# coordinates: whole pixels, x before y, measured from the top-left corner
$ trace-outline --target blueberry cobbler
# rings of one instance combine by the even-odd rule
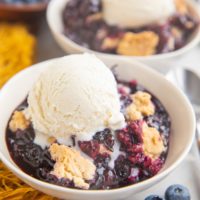
[[[81,189],[109,189],[118,188],[138,183],[154,176],[160,171],[164,164],[168,153],[170,130],[170,119],[168,114],[161,102],[152,94],[134,80],[128,81],[119,80],[118,78],[113,76],[112,72],[107,68],[96,57],[89,55],[74,55],[65,57],[61,64],[65,63],[69,64],[62,68],[58,64],[53,68],[49,68],[48,72],[43,73],[33,88],[29,93],[27,98],[14,110],[8,124],[6,135],[6,141],[11,156],[14,161],[23,171],[31,176],[43,181],[65,187]],[[80,73],[86,77],[86,73],[90,71],[94,67],[98,70],[98,75],[94,77],[88,76],[95,86],[95,90],[90,97],[89,91],[85,96],[81,94],[80,105],[78,102],[80,92],[76,90],[73,94],[74,85],[67,99],[66,95],[68,90],[62,89],[69,85],[72,87],[73,78]],[[72,63],[77,63],[78,58],[82,62],[87,60],[91,63],[95,61],[97,66],[85,67],[89,64],[76,69]],[[79,78],[79,81],[75,83],[80,87],[84,80],[84,89],[87,88],[86,79]],[[77,104],[74,115],[70,116],[68,111],[74,106],[72,104]],[[94,124],[100,122],[102,117],[108,117],[106,121],[99,127]],[[82,107],[86,113],[83,128],[81,125],[83,118],[81,115]],[[98,105],[103,104],[100,110],[95,106],[95,100],[97,94]],[[107,85],[102,91],[101,88],[105,85],[98,85],[98,79]],[[85,102],[84,98],[91,99],[90,104],[82,106]],[[105,116],[100,114],[108,104],[110,109],[106,109]],[[94,114],[87,115],[89,110],[95,108]],[[55,82],[60,86],[54,92]],[[76,125],[68,124],[72,118]],[[94,131],[82,131],[87,129],[87,121],[89,129]],[[65,73],[69,79],[66,85]],[[66,123],[61,116],[62,111],[64,115]],[[62,110],[59,109],[60,101],[62,104]],[[65,96],[64,105],[62,99],[63,94]],[[108,82],[115,87],[107,86]],[[106,97],[108,101],[104,102],[104,96]],[[51,96],[47,96],[49,89]],[[115,94],[117,98],[112,100]],[[45,105],[49,109],[45,111]],[[108,90],[109,95],[105,96]],[[70,107],[70,100],[73,100]],[[69,73],[69,69],[74,71]],[[95,130],[90,128],[95,126]],[[63,126],[63,130],[58,128]],[[55,120],[60,116],[58,121]],[[93,120],[96,115],[97,119]],[[112,105],[108,102],[112,101]],[[68,110],[64,111],[66,107]],[[48,132],[44,129],[47,128]]]
[[[199,20],[197,16],[195,16],[193,11],[184,0],[154,0],[150,1],[146,0],[123,0],[125,1],[117,0],[68,0],[63,12],[64,33],[69,39],[82,46],[99,52],[130,56],[146,56],[171,52],[181,48],[187,43],[199,25]]]

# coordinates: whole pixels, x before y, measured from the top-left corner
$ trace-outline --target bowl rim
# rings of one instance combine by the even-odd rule
[[[125,192],[126,190],[139,188],[142,186],[148,186],[152,182],[157,182],[168,175],[171,172],[181,163],[188,153],[191,148],[195,134],[195,126],[196,124],[194,112],[192,107],[184,93],[169,81],[162,75],[154,70],[139,62],[134,60],[123,60],[123,62],[129,62],[129,64],[134,65],[138,68],[141,68],[151,74],[158,79],[165,81],[171,89],[181,96],[182,99],[185,103],[185,105],[190,112],[189,113],[191,121],[191,129],[190,127],[191,136],[184,150],[181,154],[176,160],[173,164],[163,171],[152,177],[148,179],[135,184],[119,188],[106,190],[82,190],[74,188],[70,188],[59,186],[42,181],[30,176],[24,172],[16,165],[10,161],[5,157],[0,150],[0,158],[5,165],[15,174],[20,177],[20,179],[27,181],[36,185],[40,186],[44,188],[67,193],[68,192],[73,193],[77,193],[85,195],[86,194],[90,195],[98,193],[104,195],[108,194]],[[20,76],[25,76],[28,71],[32,71],[34,74],[34,70],[41,67],[41,66],[60,58],[55,58],[36,64],[35,64],[30,67],[19,72],[4,85],[1,91],[0,97],[1,99],[2,93],[7,93],[7,87]],[[109,61],[113,60],[109,58],[110,59],[104,59],[103,62]],[[8,153],[10,151],[7,149]],[[5,131],[4,134],[5,136]]]
[[[107,57],[111,57],[114,59],[118,59],[122,58],[129,59],[136,59],[140,61],[148,61],[161,60],[169,58],[176,57],[183,54],[197,45],[200,40],[200,22],[192,37],[190,41],[185,45],[181,48],[171,52],[146,56],[127,56],[123,55],[111,54],[100,52],[84,47],[76,43],[70,39],[63,33],[58,30],[54,29],[53,22],[49,19],[51,19],[51,12],[54,6],[55,5],[60,1],[58,0],[51,0],[47,8],[47,11],[46,16],[48,25],[50,29],[54,36],[56,35],[61,38],[62,38],[62,42],[63,40],[69,48],[73,48],[74,53],[75,52],[87,52],[95,54],[106,58]],[[195,13],[194,15],[200,19],[200,5],[195,1],[186,0],[188,4],[194,12]],[[59,44],[64,51],[67,52],[66,48]],[[65,0],[66,4],[69,0]]]

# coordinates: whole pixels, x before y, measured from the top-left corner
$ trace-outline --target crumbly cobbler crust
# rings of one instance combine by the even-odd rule
[[[143,146],[144,152],[145,154],[153,159],[155,159],[159,157],[160,155],[164,150],[164,146],[163,141],[160,134],[156,128],[150,127],[145,123],[144,122],[143,129]]]
[[[128,119],[132,121],[142,119],[144,115],[145,116],[153,115],[155,112],[155,108],[151,100],[151,95],[149,93],[140,91],[132,95],[131,94],[131,98],[133,102],[127,107],[126,111],[126,115]]]
[[[28,120],[23,112],[24,111],[15,111],[13,115],[9,124],[9,128],[12,132],[16,132],[18,130],[25,130],[30,125],[30,121]]]
[[[52,159],[56,161],[55,166],[54,164],[54,169],[51,173],[59,178],[66,178],[74,182],[75,186],[79,188],[88,189],[90,184],[86,182],[94,178],[96,168],[94,164],[89,160],[81,156],[80,152],[72,148],[68,147],[64,145],[59,145],[55,143],[51,145],[49,150],[51,155]]]
[[[103,41],[102,45],[102,49],[113,49],[117,48],[120,41],[120,39],[116,37],[117,38],[106,37]]]
[[[90,23],[95,22],[103,18],[103,14],[99,12],[100,13],[96,13],[91,15],[86,18],[86,23]]]
[[[175,0],[175,3],[177,11],[182,14],[187,14],[188,13],[188,9],[187,2],[184,0]]]
[[[146,116],[153,115],[155,112],[155,108],[151,100],[151,96],[150,94],[146,92],[139,91],[135,93],[136,94],[131,95],[131,97],[133,101],[137,108],[137,110],[141,112],[142,114],[142,115]]]
[[[159,42],[159,36],[155,33],[151,31],[146,31],[139,33],[135,33],[129,32],[125,33],[121,40],[120,41],[117,49],[117,53],[122,55],[133,56],[145,56],[152,55],[156,52],[156,48]]]
[[[126,110],[126,116],[129,120],[134,121],[134,120],[138,120],[142,119],[143,116],[142,116],[141,112],[138,111],[136,105],[133,103],[129,105]]]

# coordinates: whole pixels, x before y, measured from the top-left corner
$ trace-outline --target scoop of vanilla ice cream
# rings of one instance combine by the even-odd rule
[[[116,25],[125,28],[134,28],[144,26],[155,22],[159,22],[165,20],[174,13],[176,9],[175,6],[174,0],[102,0],[103,10],[103,16],[105,21],[110,25]]]
[[[79,138],[90,139],[95,132],[108,128],[115,130],[123,127],[125,122],[124,116],[120,111],[120,102],[117,90],[117,85],[114,77],[109,68],[107,68],[103,62],[93,55],[87,54],[82,54],[78,55],[71,55],[56,60],[51,63],[47,70],[43,72],[33,87],[28,96],[28,111],[33,124],[34,129],[39,133],[46,135],[50,137],[52,136],[56,138],[63,138],[67,139],[73,135],[77,136]]]

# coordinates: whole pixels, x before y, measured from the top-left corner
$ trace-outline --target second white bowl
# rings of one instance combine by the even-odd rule
[[[104,58],[121,59],[121,58],[132,59],[138,60],[151,65],[152,66],[159,64],[161,63],[157,61],[163,61],[163,66],[166,60],[167,61],[174,61],[178,57],[189,51],[199,43],[200,39],[200,25],[198,28],[191,37],[186,45],[180,49],[175,51],[163,54],[159,54],[148,56],[126,56],[110,54],[102,53],[88,49],[80,45],[79,45],[71,40],[65,35],[64,34],[64,26],[63,22],[62,13],[66,5],[69,0],[51,0],[51,1],[48,6],[47,13],[47,18],[48,24],[53,35],[55,39],[59,45],[65,52],[70,53],[91,52],[96,54]],[[199,4],[196,2],[192,0],[187,0],[188,4],[193,12],[193,14],[197,16],[200,20],[200,11]]]

